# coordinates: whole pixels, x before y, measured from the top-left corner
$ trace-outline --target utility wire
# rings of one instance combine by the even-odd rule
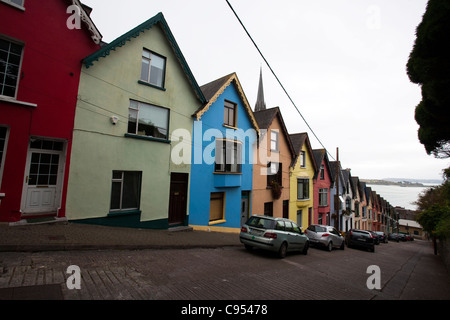
[[[262,58],[274,76],[285,93],[307,126],[317,140],[320,144],[326,151],[333,160],[335,160],[334,158],[328,151],[317,136],[301,113],[293,100],[290,96],[285,88],[272,68],[259,48],[246,28],[236,12],[228,0],[225,0],[234,14],[237,19],[256,48]]]

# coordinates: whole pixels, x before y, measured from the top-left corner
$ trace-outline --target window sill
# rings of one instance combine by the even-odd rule
[[[214,171],[213,174],[223,175],[227,174],[234,175],[242,175],[242,172],[220,172]]]
[[[136,210],[132,210],[114,211],[110,211],[107,215],[107,217],[114,217],[121,216],[132,215],[141,214],[141,210],[135,209]]]
[[[227,221],[224,219],[219,219],[221,220],[217,220],[211,221],[207,224],[209,225],[214,225],[224,223]]]
[[[11,103],[13,104],[17,104],[29,107],[37,107],[37,104],[26,102],[20,101],[13,98],[4,96],[0,96],[0,101]]]
[[[225,124],[223,124],[223,128],[224,127],[232,129],[237,130],[239,129],[237,127]]]
[[[307,199],[297,199],[298,202],[308,201],[312,200],[309,198],[305,198]]]
[[[164,139],[147,136],[142,136],[134,134],[127,133],[124,135],[126,138],[130,138],[143,140],[159,142],[169,144],[171,143],[171,140]]]
[[[157,89],[164,91],[166,91],[166,89],[162,87],[157,86],[147,82],[140,80],[136,81],[140,84],[151,87]]]

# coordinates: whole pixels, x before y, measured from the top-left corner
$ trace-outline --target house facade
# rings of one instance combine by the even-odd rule
[[[290,193],[289,218],[294,221],[304,230],[317,219],[314,218],[314,177],[317,167],[309,139],[308,134],[306,133],[298,133],[296,134],[290,134],[290,139],[296,153],[295,157],[290,168]]]
[[[254,157],[253,180],[253,195],[252,214],[262,214],[277,217],[289,217],[290,187],[290,168],[292,161],[295,157],[295,153],[286,128],[279,107],[253,112],[260,130],[256,153]]]
[[[52,0],[44,1],[4,0],[0,2],[0,222],[18,222],[32,218],[62,218],[66,216],[65,209],[72,143],[73,126],[81,68],[81,59],[100,48],[101,35],[89,17],[90,8],[81,4],[77,1]],[[76,5],[79,11],[76,15],[67,14],[70,5]],[[70,29],[68,20],[79,22],[77,29]]]
[[[95,52],[84,58],[74,125],[72,153],[67,202],[67,218],[76,222],[131,227],[166,229],[171,226],[186,225],[188,221],[190,168],[193,127],[192,114],[206,101],[163,15],[159,13]]]
[[[327,153],[326,149],[314,149],[313,152],[315,160],[317,167],[313,180],[314,195],[313,199],[314,205],[314,224],[330,225],[331,221],[330,200],[331,202],[330,194],[330,190],[334,181],[331,172],[330,164]]]
[[[190,190],[194,190],[190,195],[189,224],[196,229],[205,230],[232,231],[240,232],[240,227],[246,222],[251,212],[252,200],[253,170],[253,155],[259,129],[250,106],[236,74],[233,73],[200,87],[208,102],[194,113],[194,133],[191,172]]]

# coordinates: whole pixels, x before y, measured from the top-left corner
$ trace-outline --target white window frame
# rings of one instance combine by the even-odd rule
[[[112,181],[110,197],[110,206],[109,211],[111,212],[115,212],[130,211],[139,210],[140,204],[141,193],[142,183],[142,172],[140,171],[128,171],[114,170],[113,173],[112,177]],[[137,207],[129,208],[123,208],[123,200],[124,186],[125,174],[128,172],[139,173],[140,175],[138,201]],[[121,185],[120,191],[119,208],[111,208],[111,202],[113,194],[112,188],[114,183],[120,183]],[[118,178],[114,178],[114,173],[120,173],[122,177]]]
[[[271,136],[270,147],[271,151],[279,152],[279,134],[278,130],[271,130]]]
[[[328,200],[328,188],[319,188],[319,206],[321,207],[325,207],[329,205]],[[325,204],[323,203],[324,199],[326,203]]]
[[[144,48],[142,52],[141,69],[141,71],[140,80],[145,82],[153,86],[160,88],[164,88],[165,82],[165,76],[166,70],[167,60],[165,57],[155,53],[149,50]],[[151,82],[151,73],[152,63],[153,57],[157,57],[163,60],[163,64],[161,84]],[[142,65],[145,61],[149,65],[147,74],[143,76],[143,69]]]
[[[242,173],[242,143],[236,140],[216,139],[215,158],[215,163],[214,172],[223,173]]]
[[[18,67],[18,71],[16,76],[17,78],[15,85],[15,89],[14,94],[13,96],[5,95],[3,95],[0,91],[0,100],[7,100],[16,101],[17,94],[19,86],[21,71],[24,54],[24,43],[15,40],[8,37],[2,36],[0,39],[2,40],[21,47],[20,60]],[[0,81],[4,86],[4,79],[0,79]],[[10,52],[11,51],[8,51],[8,56]],[[6,75],[6,69],[5,71],[5,77]]]
[[[128,124],[127,133],[133,135],[145,137],[150,137],[155,139],[168,140],[169,138],[169,133],[170,113],[170,109],[154,105],[141,102],[134,100],[130,100],[129,111]],[[154,109],[159,109],[163,110],[167,112],[167,116],[166,127],[155,127],[158,128],[165,129],[166,132],[165,137],[160,137],[149,135],[139,133],[139,127],[140,111],[142,111],[142,108],[148,108],[149,110]],[[131,113],[136,113],[136,124],[134,132],[130,132],[130,117]],[[132,105],[136,103],[136,106]]]
[[[5,162],[7,149],[9,137],[9,131],[10,133],[9,127],[1,125],[0,126],[2,128],[6,128],[6,133],[4,138],[4,142],[3,149],[1,150],[0,159],[0,188],[1,186],[2,178],[4,170],[4,166]],[[0,139],[3,139],[1,136]]]
[[[306,168],[306,152],[302,150],[301,152],[300,150],[300,167],[302,168]]]

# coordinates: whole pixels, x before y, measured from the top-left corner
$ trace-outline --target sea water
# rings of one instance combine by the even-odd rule
[[[376,185],[368,184],[367,186],[371,187],[372,191],[376,191],[376,192],[393,206],[399,206],[408,209],[413,210],[417,210],[417,206],[412,203],[418,200],[419,195],[424,191],[432,186],[418,187],[405,187],[393,185]]]

